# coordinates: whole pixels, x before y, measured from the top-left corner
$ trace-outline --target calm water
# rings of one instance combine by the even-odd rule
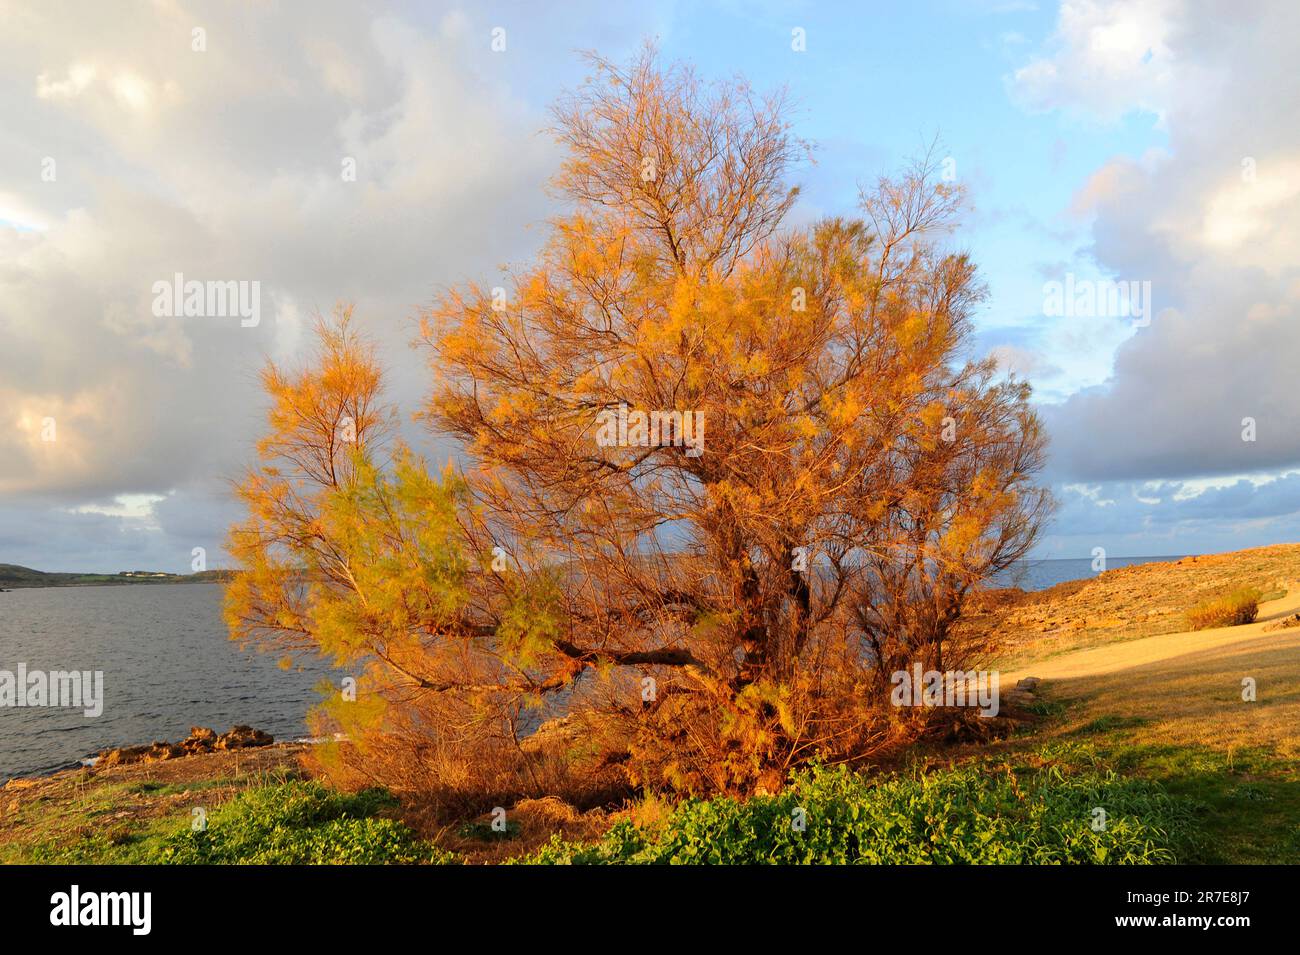
[[[237,723],[249,724],[282,739],[304,736],[306,710],[321,699],[314,689],[323,678],[340,675],[318,661],[292,671],[280,670],[275,656],[242,651],[229,640],[221,616],[222,587],[211,584],[184,584],[23,589],[0,593],[0,670],[16,671],[20,661],[30,670],[103,670],[103,714],[86,718],[81,709],[48,707],[26,708],[0,707],[0,779],[64,767],[105,747],[182,739],[192,725],[210,726],[220,732]]]
[[[105,704],[101,716],[87,719],[79,708],[0,708],[0,779],[65,767],[105,747],[182,739],[191,725],[204,725],[222,731],[237,723],[249,724],[283,739],[305,735],[305,713],[320,698],[314,689],[324,677],[337,682],[340,674],[319,661],[288,672],[280,670],[274,656],[242,651],[228,639],[220,613],[222,589],[219,585],[189,584],[26,589],[0,593],[0,670],[15,671],[21,662],[30,670],[103,670]],[[1065,581],[1093,575],[1090,559],[1025,561],[1000,583],[1038,591]],[[1140,557],[1107,560],[1108,569],[1177,557]]]
[[[1096,576],[1092,569],[1092,558],[1070,559],[1027,560],[1010,569],[999,582],[1004,586],[1016,586],[1028,591],[1043,590],[1067,581]],[[1148,557],[1106,558],[1106,569],[1111,570],[1138,564],[1179,560],[1180,556],[1152,556]]]

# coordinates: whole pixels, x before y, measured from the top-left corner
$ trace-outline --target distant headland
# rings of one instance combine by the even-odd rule
[[[116,573],[91,573],[45,572],[18,565],[0,563],[0,590],[46,587],[179,583],[215,583],[230,579],[234,572],[227,570],[209,570],[186,574],[176,574],[156,571],[138,570],[121,571]]]

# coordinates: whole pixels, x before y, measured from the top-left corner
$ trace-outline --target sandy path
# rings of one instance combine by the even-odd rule
[[[1021,678],[1032,676],[1044,679],[1078,678],[1112,673],[1193,653],[1225,646],[1261,637],[1269,623],[1300,611],[1300,582],[1292,582],[1285,597],[1260,604],[1258,619],[1253,624],[1167,634],[1066,653],[1023,666],[1015,672],[1000,674],[1000,685],[1011,688]]]

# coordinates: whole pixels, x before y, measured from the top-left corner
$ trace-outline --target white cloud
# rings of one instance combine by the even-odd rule
[[[188,568],[190,546],[204,546],[215,556],[233,513],[224,479],[240,473],[263,422],[256,373],[266,358],[294,360],[310,317],[342,300],[356,302],[358,317],[380,341],[395,397],[411,408],[429,384],[423,357],[406,347],[414,335],[412,315],[442,285],[484,275],[532,254],[552,205],[542,187],[559,162],[555,145],[541,132],[552,90],[506,81],[546,41],[546,55],[572,57],[616,15],[632,42],[641,36],[641,18],[594,3],[572,6],[536,27],[509,63],[490,51],[487,25],[472,6],[430,19],[418,9],[401,16],[347,3],[313,5],[310,16],[277,5],[229,6],[162,1],[140,7],[32,5],[6,11],[0,39],[0,423],[1,561],[20,558],[58,569],[114,564]],[[262,323],[241,329],[238,319],[176,319],[152,314],[151,285],[178,272],[192,279],[261,282]],[[190,47],[195,24],[206,29],[206,51]],[[41,440],[44,419],[57,421],[57,441]],[[341,176],[344,158],[356,160],[356,182]],[[53,182],[40,177],[46,156],[55,161]]]
[[[37,96],[42,99],[57,100],[68,100],[80,95],[93,83],[97,75],[97,68],[91,63],[74,63],[68,70],[64,78],[56,80],[46,73],[42,73],[37,79]]]
[[[1182,0],[1146,0],[1142,3],[1112,2],[1105,0],[1066,0],[1061,4],[1056,32],[1049,43],[1049,51],[1016,70],[1010,82],[1013,92],[1024,105],[1039,110],[1062,108],[1087,111],[1113,121],[1134,108],[1162,115],[1177,75],[1178,62],[1172,35],[1183,10]]]
[[[208,52],[190,49],[191,12],[174,4],[154,10],[31,8],[0,36],[0,110],[6,118],[0,155],[0,401],[0,491],[11,501],[47,501],[82,516],[126,521],[133,535],[153,527],[138,507],[181,487],[183,497],[216,489],[245,462],[260,420],[256,372],[267,355],[290,359],[300,347],[305,316],[345,298],[411,368],[409,316],[434,287],[523,255],[536,240],[524,227],[547,214],[542,185],[554,165],[541,111],[517,100],[482,68],[487,46],[389,18],[370,21],[363,10],[319,8],[308,21],[283,10],[204,8]],[[261,328],[245,329],[236,320],[159,318],[150,308],[152,283],[178,272],[194,278],[261,281],[265,319]],[[357,159],[357,182],[345,182],[339,168],[349,154]],[[56,161],[54,182],[39,176],[45,154]],[[425,381],[409,373],[405,398],[414,398]],[[56,422],[57,440],[41,437],[46,420]]]
[[[1242,19],[1226,8],[1170,3],[1148,5],[1092,2],[1063,4],[1054,53],[1039,59],[1072,81],[1053,84],[1047,106],[1108,116],[1129,108],[1155,108],[1166,116],[1168,147],[1139,161],[1117,156],[1098,170],[1075,196],[1074,212],[1091,220],[1091,257],[1106,273],[1151,282],[1155,320],[1119,345],[1110,379],[1046,408],[1054,449],[1054,469],[1062,480],[1183,479],[1274,472],[1300,464],[1300,409],[1290,387],[1300,348],[1300,126],[1283,120],[1279,111],[1300,96],[1300,78],[1294,70],[1300,35],[1300,9],[1281,3],[1260,5],[1256,19]],[[1160,68],[1160,81],[1148,82],[1132,71],[1131,57],[1149,45]],[[1256,422],[1254,440],[1243,440],[1246,418]]]

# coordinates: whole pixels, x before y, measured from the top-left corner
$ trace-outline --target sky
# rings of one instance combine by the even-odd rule
[[[584,49],[624,61],[652,39],[665,59],[689,61],[706,77],[746,76],[760,91],[785,86],[796,106],[795,132],[816,147],[794,176],[803,190],[792,223],[854,213],[859,188],[936,144],[947,176],[965,186],[970,205],[953,240],[973,256],[989,286],[972,349],[1029,380],[1051,439],[1047,480],[1061,504],[1034,555],[1042,558],[1207,553],[1300,539],[1300,403],[1292,397],[1300,346],[1300,5],[1288,2],[937,0],[927,3],[636,2],[500,3],[0,2],[0,562],[64,571],[190,570],[195,547],[221,567],[224,532],[239,515],[228,488],[247,465],[266,410],[255,376],[268,358],[293,364],[305,358],[310,318],[348,300],[391,367],[392,397],[411,411],[429,386],[424,358],[411,348],[418,311],[443,288],[531,259],[557,201],[544,189],[561,156],[546,132],[549,104],[585,77]],[[156,314],[154,285],[179,273],[188,279],[260,282],[260,321]],[[448,450],[410,431],[434,459]]]

